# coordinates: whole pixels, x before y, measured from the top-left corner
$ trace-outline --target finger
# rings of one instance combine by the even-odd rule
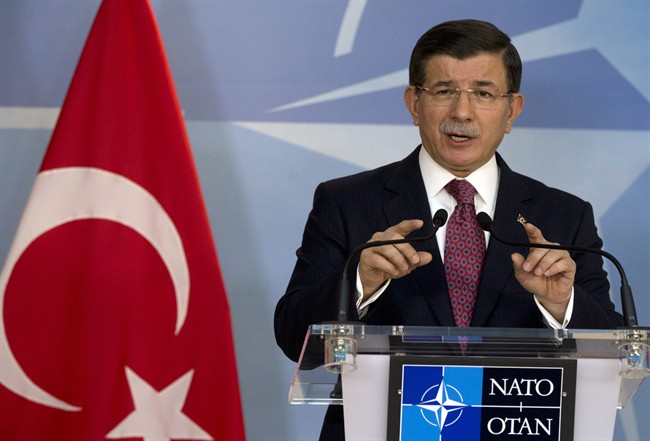
[[[513,265],[515,276],[518,281],[525,290],[535,295],[539,300],[548,299],[553,303],[542,302],[545,308],[550,311],[559,304],[566,305],[566,300],[570,296],[571,288],[573,285],[575,274],[575,262],[571,259],[561,259],[557,261],[546,270],[545,274],[540,275],[524,270],[525,258],[520,254],[514,252],[511,256]],[[555,317],[563,317],[565,309]],[[557,299],[563,299],[561,302]]]
[[[540,229],[531,223],[525,223],[524,226],[526,232],[530,243],[535,243],[548,243],[547,242],[542,233]]]
[[[536,248],[533,248],[524,262],[523,267],[525,271],[532,272],[537,275],[548,275],[547,273],[550,268],[558,262],[562,262],[566,268],[570,267],[574,263],[567,251],[561,250],[552,250]],[[558,274],[555,270],[552,274]]]
[[[424,224],[423,220],[417,219],[411,219],[409,220],[405,220],[396,225],[389,227],[386,231],[395,233],[403,238],[407,236],[414,231],[419,230]]]
[[[395,225],[393,225],[383,231],[377,232],[373,234],[369,241],[392,240],[396,240],[403,239],[410,234],[410,233],[419,229],[423,226],[424,222],[421,220],[413,219],[411,220],[405,220]]]
[[[541,251],[541,253],[534,253],[532,252],[526,257],[514,252],[511,256],[516,277],[521,281],[532,277],[545,275],[545,273],[553,263],[552,261],[543,261],[546,257],[546,250],[534,250],[537,251]],[[546,264],[549,266],[544,266]]]
[[[407,271],[409,272],[415,268],[423,266],[431,262],[433,258],[430,253],[418,251],[409,244],[397,244],[383,250],[382,255],[401,271]]]
[[[537,275],[543,275],[556,260],[564,258],[570,258],[566,251],[537,248],[532,246],[523,266],[524,271],[533,272]],[[540,229],[531,223],[525,223],[524,225],[530,244],[551,244],[543,235]]]
[[[362,260],[359,265],[358,269],[361,282],[364,288],[364,293],[372,293],[387,280],[399,277],[399,271],[386,259],[374,257],[375,258],[370,258],[365,262]]]
[[[544,258],[549,254],[549,250],[540,248],[531,248],[527,256],[522,263],[522,269],[527,272],[533,272]]]
[[[421,267],[428,264],[432,262],[433,258],[432,254],[427,252],[418,252],[419,262],[416,266],[417,267]]]
[[[395,278],[400,277],[403,273],[407,272],[409,268],[408,264],[403,261],[401,263],[391,259],[391,258],[381,254],[375,254],[372,258],[367,261],[368,269],[374,272],[380,272],[384,274],[389,278]]]
[[[514,266],[519,269],[522,269],[522,267],[525,261],[525,259],[521,254],[517,253],[513,253],[511,256],[512,261]]]
[[[519,281],[521,277],[527,277],[530,275],[523,267],[525,261],[525,257],[518,253],[512,253],[511,258],[516,277]]]
[[[415,255],[417,262],[410,262],[404,258],[404,256],[400,253],[393,254],[389,257],[382,255],[383,259],[376,260],[376,269],[384,268],[386,273],[390,275],[390,278],[397,278],[402,277],[410,273],[415,269],[428,264],[434,259],[430,252],[416,252]]]
[[[529,292],[535,292],[536,289],[534,285],[530,285],[535,283],[533,280],[537,278],[531,273],[523,269],[523,265],[525,261],[525,259],[523,255],[514,252],[511,256],[514,272],[515,277],[520,284]]]
[[[538,263],[534,269],[534,273],[537,275],[546,275],[553,266],[558,265],[562,268],[566,269],[568,268],[569,254],[565,251],[554,250],[547,252],[544,256]],[[553,272],[554,275],[558,272]]]
[[[393,246],[396,251],[407,261],[409,265],[416,265],[416,266],[420,264],[420,255],[416,249],[410,244],[406,243],[404,244],[397,244]],[[394,255],[394,253],[391,254]]]
[[[550,277],[565,273],[569,278],[571,274],[575,273],[576,264],[575,263],[568,253],[565,252],[555,258],[543,259],[535,270],[535,274]]]
[[[409,271],[413,267],[419,263],[419,256],[416,250],[409,244],[398,244],[384,247],[380,249],[382,256],[398,269],[400,272]]]
[[[399,278],[408,274],[414,269],[420,266],[428,264],[432,261],[432,254],[425,252],[416,253],[418,263],[412,264],[405,260],[401,253],[387,253],[385,249],[384,252],[375,252],[363,254],[360,264],[360,271],[363,280],[373,283],[369,281],[373,279],[375,284],[380,283],[387,279]]]
[[[370,248],[363,251],[360,258],[360,264],[373,271],[377,270],[385,272],[394,277],[400,275],[400,273],[408,271],[413,267],[419,263],[420,257],[417,252],[409,246],[402,246],[401,249],[394,245],[385,245],[383,246]]]
[[[421,228],[424,224],[423,220],[414,219],[409,220],[405,220],[397,224],[390,227],[384,231],[375,233],[369,241],[402,240],[412,232]],[[402,265],[401,259],[395,255],[395,251],[399,252],[409,263],[409,265],[417,265],[420,261],[417,251],[408,243],[397,244],[371,249],[374,252],[380,253],[397,264]]]

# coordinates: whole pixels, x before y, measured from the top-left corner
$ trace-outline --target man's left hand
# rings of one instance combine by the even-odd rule
[[[548,312],[560,322],[563,321],[570,298],[575,278],[576,264],[567,251],[544,249],[531,247],[528,255],[525,259],[521,254],[515,253],[511,256],[516,277],[523,288],[535,295],[538,300]],[[540,229],[530,223],[524,225],[530,243],[551,244],[544,237]]]

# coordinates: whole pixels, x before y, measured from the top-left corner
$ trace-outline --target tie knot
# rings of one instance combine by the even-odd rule
[[[474,197],[476,190],[470,182],[466,180],[462,180],[454,179],[445,185],[445,189],[454,197],[458,204],[465,204],[474,205]]]

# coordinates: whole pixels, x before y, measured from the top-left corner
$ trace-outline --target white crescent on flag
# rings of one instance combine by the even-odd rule
[[[179,333],[185,321],[189,302],[189,270],[181,238],[172,220],[161,205],[147,190],[123,176],[100,169],[83,167],[68,167],[48,170],[40,173],[37,177],[20,225],[0,277],[0,314],[4,309],[5,292],[13,269],[22,254],[38,237],[55,228],[70,222],[85,219],[101,219],[117,222],[134,230],[146,239],[159,254],[170,274],[175,290],[177,310],[175,334]],[[68,411],[78,411],[82,408],[70,404],[53,396],[35,384],[23,370],[11,351],[3,321],[0,319],[0,383],[20,396],[40,404]]]

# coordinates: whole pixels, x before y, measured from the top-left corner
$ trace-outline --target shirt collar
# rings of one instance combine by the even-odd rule
[[[499,169],[494,154],[491,159],[485,164],[465,178],[477,189],[477,197],[489,212],[493,213],[496,203],[499,179]],[[444,190],[444,186],[450,181],[457,177],[434,161],[422,146],[419,153],[419,163],[426,191],[429,199],[436,198],[439,193]]]

